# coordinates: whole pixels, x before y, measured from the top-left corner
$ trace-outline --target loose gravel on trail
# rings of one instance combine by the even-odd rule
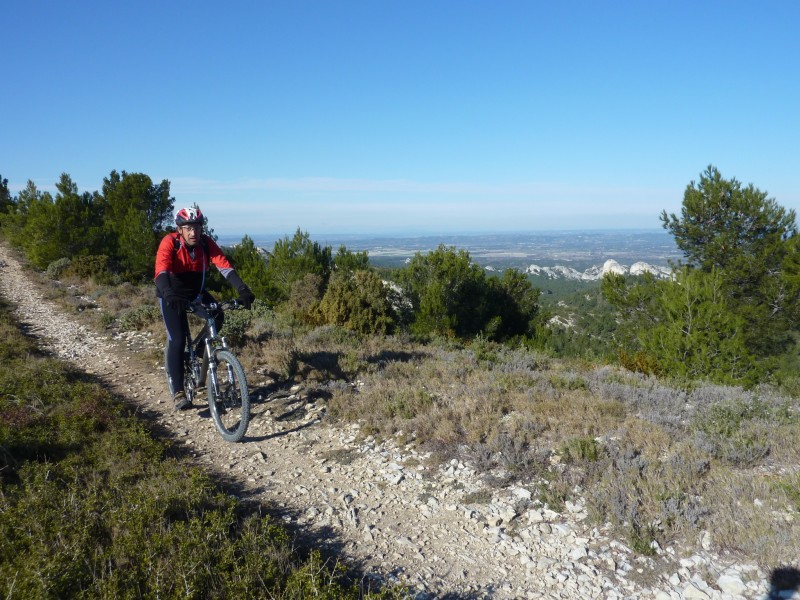
[[[309,398],[302,384],[267,398],[255,396],[251,423],[243,443],[228,444],[217,434],[203,398],[190,410],[176,413],[167,394],[163,370],[152,358],[164,342],[139,333],[122,335],[90,330],[61,307],[43,297],[42,291],[26,274],[14,252],[0,244],[0,292],[15,308],[16,318],[54,354],[99,377],[111,389],[147,415],[189,451],[199,463],[237,483],[243,498],[274,505],[287,523],[340,553],[376,580],[407,584],[416,598],[602,598],[672,600],[703,598],[723,600],[764,598],[769,592],[767,577],[758,567],[713,554],[707,542],[693,549],[659,548],[655,557],[638,557],[624,542],[613,537],[609,528],[591,524],[583,501],[567,502],[564,512],[555,512],[532,501],[532,488],[520,484],[502,489],[487,488],[470,465],[456,461],[433,466],[428,455],[413,446],[359,436],[358,425],[338,427],[323,420],[325,406]],[[252,385],[262,385],[263,374],[247,373]]]

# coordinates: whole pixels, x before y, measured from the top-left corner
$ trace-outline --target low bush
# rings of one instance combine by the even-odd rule
[[[596,463],[589,480],[593,491],[589,505],[599,522],[610,521],[627,534],[628,540],[637,552],[648,554],[653,552],[653,541],[663,546],[679,534],[702,527],[707,510],[700,501],[709,467],[709,460],[688,447],[675,447],[663,458],[645,456],[623,436],[620,442],[605,446],[603,458]]]
[[[92,279],[96,284],[121,283],[121,278],[116,275],[108,256],[104,255],[89,255],[75,257],[70,264],[65,270],[66,274],[82,280]]]
[[[704,497],[708,512],[706,527],[715,546],[726,551],[739,553],[752,557],[762,565],[798,567],[797,549],[800,545],[800,527],[796,526],[800,518],[800,506],[798,502],[798,485],[800,481],[796,473],[776,478],[773,474],[747,472],[729,468],[718,470],[712,479]]]
[[[48,266],[46,270],[46,274],[48,278],[55,280],[59,279],[67,268],[70,266],[71,262],[70,258],[60,258],[55,261],[51,262]]]
[[[747,466],[757,464],[769,454],[772,446],[773,432],[787,425],[797,432],[800,421],[800,416],[793,412],[785,399],[767,399],[748,394],[737,399],[714,403],[701,408],[695,418],[694,426],[697,431],[697,442],[704,446],[716,457],[734,465]]]
[[[585,461],[592,462],[597,461],[600,455],[600,451],[598,443],[593,438],[587,437],[571,438],[565,443],[560,452],[565,462],[580,462]]]
[[[144,329],[156,322],[160,322],[162,318],[160,310],[155,304],[145,304],[123,311],[117,319],[120,329],[127,331],[135,331]]]
[[[345,272],[338,272],[334,274],[319,304],[319,311],[327,323],[339,325],[360,333],[369,334],[387,334],[393,332],[396,322],[396,318],[389,300],[386,287],[377,272],[366,270],[358,270],[353,273]]]
[[[242,310],[231,310],[225,312],[224,323],[221,334],[226,336],[229,343],[235,346],[241,345],[245,338],[245,335],[253,319],[253,317],[250,311]]]

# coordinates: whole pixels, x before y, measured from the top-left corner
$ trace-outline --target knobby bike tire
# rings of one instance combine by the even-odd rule
[[[210,410],[214,423],[224,440],[231,442],[239,442],[245,434],[248,425],[250,412],[250,401],[247,383],[243,368],[236,357],[230,352],[226,350],[218,350],[216,354],[216,390],[209,367],[206,383]],[[228,365],[233,373],[233,381],[229,380]]]

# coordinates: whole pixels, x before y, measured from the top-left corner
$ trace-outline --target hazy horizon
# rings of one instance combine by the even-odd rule
[[[474,261],[482,266],[500,269],[512,267],[521,269],[535,263],[541,266],[569,265],[581,269],[603,264],[607,259],[613,259],[627,266],[640,261],[663,267],[682,256],[675,244],[673,237],[663,229],[635,229],[578,229],[555,231],[538,231],[471,233],[458,234],[454,233],[411,235],[406,236],[371,234],[316,234],[308,231],[311,241],[332,247],[334,251],[342,244],[352,251],[367,251],[371,262],[377,266],[398,266],[418,252],[429,252],[441,244],[467,250]],[[293,237],[294,231],[287,234],[248,234],[256,246],[271,251],[276,240]],[[244,234],[240,236],[218,235],[219,241],[224,245],[235,245],[241,241]]]
[[[271,237],[275,236],[279,239],[287,236],[292,237],[298,229],[309,234],[312,239],[318,236],[332,236],[365,238],[372,237],[401,239],[406,238],[432,237],[441,236],[445,237],[454,236],[468,237],[473,236],[488,236],[497,235],[502,236],[525,235],[560,235],[574,233],[600,234],[652,233],[656,234],[663,233],[666,237],[671,235],[661,227],[596,227],[592,228],[578,227],[572,227],[533,229],[514,229],[504,230],[500,229],[450,230],[410,230],[330,231],[312,231],[300,226],[296,227],[290,231],[263,231],[256,234],[248,232],[220,232],[213,226],[213,222],[209,222],[210,227],[219,238],[233,239],[238,237],[240,240],[246,235],[253,239],[257,237]]]

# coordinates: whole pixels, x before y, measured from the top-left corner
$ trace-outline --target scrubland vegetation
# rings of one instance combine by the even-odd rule
[[[709,540],[717,551],[739,553],[769,568],[796,564],[800,537],[800,421],[797,349],[800,267],[795,216],[752,186],[745,188],[710,168],[685,191],[682,215],[661,215],[686,257],[671,280],[611,277],[570,305],[576,325],[567,329],[548,325],[550,311],[541,307],[539,293],[521,273],[509,269],[499,277],[487,276],[464,251],[442,246],[393,272],[378,272],[371,268],[366,254],[320,246],[299,229],[263,256],[248,237],[228,253],[259,299],[250,313],[239,313],[225,324],[249,372],[267,372],[282,385],[304,380],[327,405],[331,421],[360,421],[363,435],[397,436],[424,446],[442,460],[454,457],[470,460],[492,485],[517,481],[535,490],[534,500],[558,509],[579,495],[586,498],[596,523],[611,523],[639,553],[650,554],[669,545]],[[33,264],[59,282],[52,294],[65,294],[65,283],[77,285],[99,311],[82,310],[100,327],[162,331],[146,269],[120,249],[97,253],[86,246],[65,254],[32,252],[25,233],[37,202],[53,209],[71,188],[62,179],[59,198],[48,198],[31,188],[0,203],[2,234],[26,253]],[[169,182],[138,195],[133,188],[119,197],[140,216],[123,221],[144,226],[151,247],[139,243],[140,252],[151,252],[168,223],[167,217],[146,221]],[[4,490],[25,490],[27,469],[44,468],[24,443],[11,452],[3,440],[4,455],[16,462]],[[112,173],[102,193],[81,197],[100,208],[115,201],[114,191],[145,176]],[[31,400],[17,403],[19,419],[32,418]],[[196,515],[200,509],[184,508],[169,515]],[[211,280],[217,294],[226,295],[223,282]],[[269,529],[261,519],[242,522]]]
[[[318,552],[298,555],[291,535],[266,513],[265,507],[238,501],[171,447],[153,438],[140,420],[96,382],[62,362],[41,355],[11,319],[8,305],[0,303],[0,423],[0,580],[4,598],[233,598],[339,598],[388,597],[388,592],[373,594],[352,583],[342,565],[322,559]]]

